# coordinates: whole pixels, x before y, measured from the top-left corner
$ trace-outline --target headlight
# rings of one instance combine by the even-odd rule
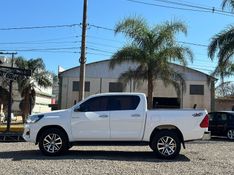
[[[26,121],[27,124],[34,123],[35,123],[40,120],[40,119],[44,117],[44,115],[32,115],[31,117],[30,115]]]

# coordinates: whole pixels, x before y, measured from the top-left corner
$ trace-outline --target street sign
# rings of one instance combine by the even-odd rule
[[[31,70],[18,68],[4,66],[0,66],[0,77],[2,73],[3,74],[11,74],[25,76],[31,76]]]

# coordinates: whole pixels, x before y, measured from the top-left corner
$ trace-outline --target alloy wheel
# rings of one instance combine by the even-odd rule
[[[163,136],[165,137],[161,137],[158,141],[157,144],[157,148],[161,155],[162,154],[164,156],[170,156],[174,154],[176,150],[176,142],[173,138],[168,136]]]
[[[229,129],[231,130],[228,130],[227,135],[227,137],[231,140],[233,140],[234,138],[234,130],[233,129]]]
[[[46,135],[43,140],[43,146],[46,151],[50,153],[55,153],[59,151],[61,149],[62,145],[62,139],[58,134],[52,133],[47,135]]]

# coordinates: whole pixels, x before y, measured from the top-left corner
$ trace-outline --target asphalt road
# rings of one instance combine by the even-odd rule
[[[19,175],[32,174],[55,174],[62,175],[93,174],[123,174],[134,175],[139,174],[176,175],[188,175],[190,174],[195,175],[226,174],[224,175],[234,174],[234,150],[233,152],[234,142],[228,141],[224,139],[213,139],[210,141],[199,141],[191,142],[186,144],[186,150],[182,149],[181,154],[174,160],[163,160],[156,158],[148,146],[86,146],[74,147],[65,155],[57,157],[47,157],[42,155],[38,149],[38,147],[31,143],[22,142],[20,143],[0,143],[0,174],[5,175],[11,175],[15,174]]]

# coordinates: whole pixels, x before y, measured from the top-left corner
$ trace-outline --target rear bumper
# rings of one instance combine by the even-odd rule
[[[211,138],[211,132],[209,131],[205,131],[203,135],[202,140],[210,140]]]

